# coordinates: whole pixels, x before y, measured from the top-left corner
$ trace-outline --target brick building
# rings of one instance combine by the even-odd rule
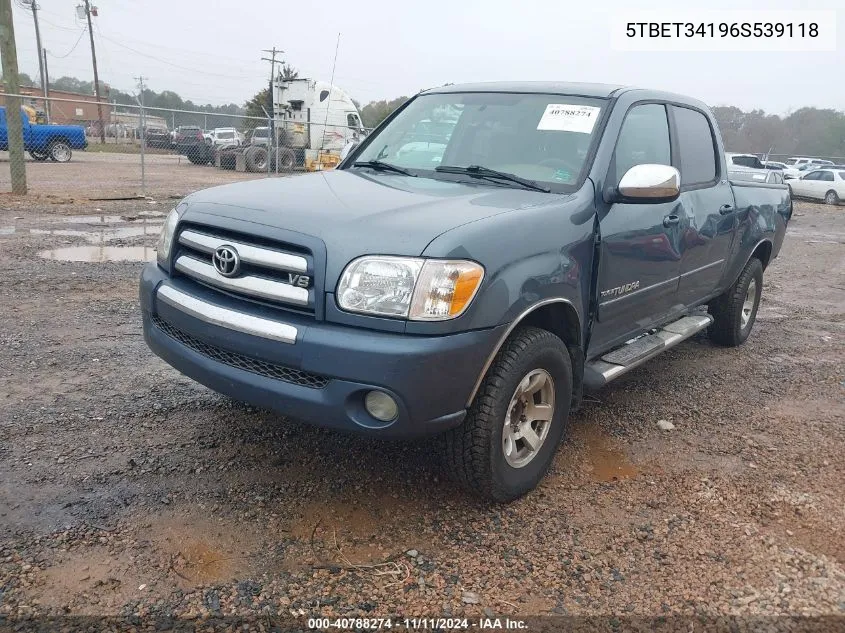
[[[95,96],[91,95],[57,90],[50,90],[49,95],[51,99],[50,106],[51,123],[80,125],[97,129],[98,121],[97,101]],[[42,90],[37,87],[21,87],[20,92],[22,96],[23,104],[31,106],[41,113],[45,110]],[[112,106],[105,99],[101,99],[102,111],[102,117],[105,125],[109,124],[112,110]],[[5,98],[0,95],[0,105],[5,105]]]

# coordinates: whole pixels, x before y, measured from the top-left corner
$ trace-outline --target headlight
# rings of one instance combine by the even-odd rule
[[[402,317],[414,320],[433,321],[446,320],[458,317],[466,310],[477,292],[484,275],[484,269],[475,262],[460,260],[442,260],[380,256],[366,256],[353,261],[347,266],[338,285],[337,298],[340,308],[347,311],[383,316]]]
[[[180,216],[176,209],[172,209],[167,216],[164,224],[156,247],[158,264],[166,266],[169,261],[172,244],[178,222]]]

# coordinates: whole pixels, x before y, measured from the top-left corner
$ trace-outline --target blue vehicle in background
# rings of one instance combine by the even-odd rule
[[[45,125],[30,122],[30,118],[26,110],[22,109],[21,114],[23,131],[24,149],[29,152],[33,159],[37,161],[45,161],[49,158],[55,162],[65,163],[71,160],[73,149],[84,150],[88,144],[83,127],[66,125]],[[8,150],[8,131],[6,119],[6,107],[0,107],[0,151]]]

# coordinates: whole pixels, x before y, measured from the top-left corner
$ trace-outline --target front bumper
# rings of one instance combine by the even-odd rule
[[[466,414],[466,402],[490,353],[506,326],[439,337],[395,334],[342,326],[232,298],[184,279],[168,277],[156,264],[147,264],[141,276],[140,293],[145,341],[158,356],[186,375],[220,393],[312,424],[386,437],[407,438],[434,434],[460,424]],[[393,422],[383,423],[369,415],[363,405],[365,394],[374,388],[389,393],[396,401],[400,412]],[[224,318],[233,311],[247,316],[244,328],[234,329]],[[178,306],[172,297],[189,295],[196,303]],[[279,330],[272,333],[267,326],[278,322]]]

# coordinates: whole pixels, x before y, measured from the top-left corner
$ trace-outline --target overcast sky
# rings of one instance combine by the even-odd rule
[[[837,52],[758,53],[635,53],[610,51],[610,30],[614,14],[631,4],[654,10],[680,6],[680,2],[601,0],[590,2],[515,0],[336,1],[312,2],[183,0],[96,0],[95,37],[101,80],[127,92],[133,90],[136,76],[144,75],[151,90],[170,89],[198,103],[243,103],[265,85],[270,71],[261,49],[277,46],[285,51],[283,58],[307,77],[330,80],[337,35],[341,35],[334,83],[361,102],[405,95],[448,82],[500,80],[563,80],[629,84],[690,94],[712,105],[734,105],[782,114],[802,106],[845,108],[845,83],[842,79],[845,59],[845,0],[781,1],[709,0],[705,8],[759,9],[839,9]],[[89,38],[75,12],[76,0],[38,0],[43,45],[47,50],[50,78],[66,75],[92,80]],[[20,70],[37,80],[38,68],[32,15],[13,1]]]

